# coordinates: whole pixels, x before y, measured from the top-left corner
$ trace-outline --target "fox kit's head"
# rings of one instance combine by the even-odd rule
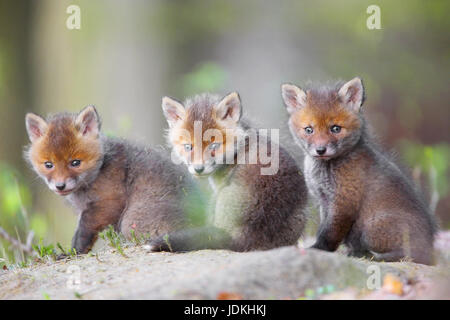
[[[326,160],[337,157],[353,147],[360,139],[363,129],[364,122],[360,111],[364,100],[364,90],[362,82],[360,78],[355,78],[350,81],[342,85],[338,85],[332,88],[322,87],[305,91],[294,85],[290,84],[286,84],[282,85],[282,96],[285,104],[290,115],[289,124],[290,129],[296,141],[304,150],[309,155],[315,158]]]
[[[238,94],[234,92],[221,99],[217,96],[207,94],[199,95],[187,100],[183,103],[168,97],[162,98],[162,106],[164,114],[169,124],[168,139],[173,148],[174,154],[186,164],[190,173],[196,176],[206,176],[212,173],[223,164],[226,162],[225,157],[234,157],[236,151],[235,138],[244,130],[240,127],[239,122],[241,115],[241,102]]]
[[[29,112],[26,116],[26,127],[31,144],[25,155],[36,172],[44,179],[50,189],[60,195],[67,195],[76,190],[82,185],[90,182],[92,178],[96,176],[102,161],[102,146],[99,135],[100,121],[94,106],[88,106],[78,114],[61,113],[50,117],[46,120],[35,114]]]

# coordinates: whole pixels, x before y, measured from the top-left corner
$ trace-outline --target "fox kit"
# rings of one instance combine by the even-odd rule
[[[201,249],[229,249],[237,251],[261,250],[295,244],[301,235],[305,224],[303,209],[306,202],[307,193],[304,179],[295,162],[286,151],[277,145],[272,144],[268,152],[272,157],[279,150],[278,170],[274,170],[273,174],[261,173],[267,163],[263,164],[259,155],[252,164],[237,161],[239,151],[247,160],[251,156],[250,151],[256,144],[244,139],[237,143],[235,138],[243,138],[249,129],[241,120],[241,102],[237,93],[232,93],[222,98],[208,94],[198,95],[182,103],[164,96],[162,103],[164,114],[169,124],[168,139],[173,148],[173,154],[184,162],[190,173],[201,180],[206,177],[207,184],[212,192],[209,222],[206,226],[170,234],[165,239],[161,237],[150,244],[151,250],[187,251]],[[196,126],[201,131],[196,134]],[[230,161],[224,161],[227,156]]]
[[[46,120],[37,115],[30,113],[26,115],[26,126],[31,143],[25,155],[38,175],[45,181],[50,189],[59,195],[63,196],[79,211],[79,221],[71,246],[79,253],[86,253],[91,249],[97,237],[98,232],[110,225],[127,236],[156,236],[188,226],[184,198],[185,192],[190,188],[189,178],[178,168],[162,152],[147,148],[140,148],[122,140],[103,136],[100,132],[100,120],[95,108],[89,105],[78,114],[62,113],[51,116]]]
[[[364,89],[361,79],[355,78],[345,84],[340,83],[332,87],[323,86],[305,91],[294,85],[286,84],[282,86],[282,97],[290,115],[289,124],[292,135],[305,154],[304,167],[307,186],[320,203],[320,216],[321,220],[314,248],[330,251],[336,250],[340,243],[344,242],[350,248],[350,254],[357,256],[371,256],[378,260],[397,261],[409,257],[416,263],[431,264],[435,223],[412,183],[404,174],[376,145],[369,136],[361,107],[364,100]]]

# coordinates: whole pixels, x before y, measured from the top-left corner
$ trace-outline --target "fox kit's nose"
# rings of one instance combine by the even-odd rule
[[[326,147],[318,147],[317,146],[316,151],[319,156],[325,154],[326,150]]]
[[[55,186],[57,190],[62,191],[65,189],[66,184],[64,183],[56,183]]]
[[[204,170],[204,166],[197,166],[195,167],[194,168],[195,172],[199,174],[203,172]]]

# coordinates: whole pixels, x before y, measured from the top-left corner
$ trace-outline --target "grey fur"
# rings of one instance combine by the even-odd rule
[[[432,252],[434,235],[437,229],[437,225],[425,202],[410,179],[386,153],[382,151],[369,132],[362,110],[357,110],[355,115],[359,120],[359,127],[342,139],[330,138],[326,146],[332,156],[326,160],[316,157],[314,139],[301,137],[298,133],[300,129],[295,127],[293,119],[297,116],[294,112],[289,121],[289,126],[294,139],[305,153],[304,166],[305,177],[308,188],[320,205],[321,222],[314,248],[332,251],[342,242],[348,246],[352,255],[373,257],[378,260],[397,261],[404,258],[410,258],[416,262],[428,264],[432,263]],[[340,103],[335,96],[342,83],[331,86],[325,86],[308,90],[308,102],[325,114]],[[311,108],[308,104],[305,108]]]
[[[273,143],[272,147],[279,148],[279,171],[273,175],[260,175],[260,169],[265,166],[260,163],[254,164],[218,164],[214,172],[208,176],[209,185],[208,189],[212,195],[208,212],[208,226],[198,229],[169,234],[167,239],[160,238],[151,242],[151,249],[155,251],[163,250],[184,251],[208,248],[223,248],[238,251],[263,250],[282,246],[295,244],[302,234],[306,220],[303,210],[307,200],[307,194],[303,175],[293,159],[283,148]],[[215,124],[211,115],[213,108],[221,101],[218,95],[202,94],[186,100],[184,104],[190,121],[202,121],[206,130],[210,127],[214,128]],[[246,130],[250,129],[245,120],[240,120],[237,131],[244,135]],[[249,145],[240,146],[248,151]]]

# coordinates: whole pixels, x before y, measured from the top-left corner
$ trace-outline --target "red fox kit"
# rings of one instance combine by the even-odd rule
[[[30,113],[26,115],[26,126],[31,143],[25,154],[33,168],[46,183],[51,190],[67,199],[79,213],[79,220],[72,244],[77,253],[86,253],[91,249],[100,231],[109,225],[129,237],[134,229],[135,235],[156,236],[188,226],[186,212],[183,204],[184,194],[190,187],[189,178],[161,152],[148,148],[137,147],[123,140],[103,136],[100,132],[100,120],[95,108],[89,105],[78,114],[62,113],[51,116],[46,120],[37,115]]]
[[[319,200],[321,221],[314,248],[330,251],[335,251],[342,241],[350,248],[350,254],[357,256],[371,256],[378,260],[397,261],[408,257],[418,263],[431,264],[435,229],[435,223],[424,202],[417,193],[412,183],[405,175],[376,145],[369,136],[361,107],[364,100],[364,89],[361,79],[356,78],[344,84],[340,83],[332,87],[323,86],[305,91],[294,85],[286,84],[282,86],[282,97],[290,115],[289,124],[292,135],[305,154],[304,167],[307,185],[310,191]]]
[[[241,102],[237,93],[232,93],[221,99],[217,96],[206,94],[196,96],[183,103],[167,97],[163,97],[162,108],[169,124],[168,139],[173,148],[173,154],[182,160],[191,174],[199,178],[206,177],[213,192],[210,207],[209,224],[205,227],[173,233],[150,243],[151,250],[185,251],[208,248],[213,249],[229,249],[237,251],[262,250],[296,243],[303,231],[305,220],[303,211],[307,195],[305,182],[295,162],[282,147],[272,144],[268,152],[273,164],[275,153],[278,157],[277,170],[265,173],[263,169],[267,169],[268,162],[262,159],[261,153],[255,157],[253,163],[237,160],[241,156],[249,160],[257,143],[244,139],[250,128],[241,121]],[[259,135],[260,141],[265,140]]]

